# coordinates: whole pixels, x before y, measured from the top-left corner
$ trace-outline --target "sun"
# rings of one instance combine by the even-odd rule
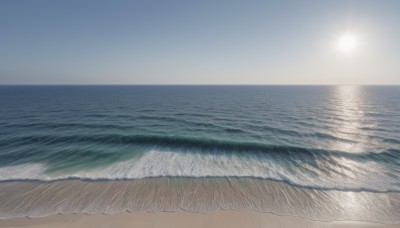
[[[338,49],[343,52],[351,52],[355,50],[358,45],[358,41],[357,37],[353,34],[345,34],[340,37],[339,38],[337,44]]]

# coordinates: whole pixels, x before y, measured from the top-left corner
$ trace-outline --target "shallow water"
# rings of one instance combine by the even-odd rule
[[[101,214],[112,214],[123,211],[159,212],[164,211],[177,211],[182,210],[200,213],[212,212],[218,210],[249,210],[301,217],[318,221],[349,220],[366,221],[393,224],[399,223],[400,211],[400,193],[386,193],[354,192],[331,190],[319,190],[295,187],[283,183],[254,178],[217,178],[213,177],[203,178],[162,177],[158,178],[146,178],[133,180],[115,181],[88,181],[74,180],[42,182],[38,181],[19,181],[0,183],[0,219],[6,218],[27,216],[32,218],[45,216],[57,213],[67,214],[74,213]]]
[[[318,192],[323,195],[327,192],[340,192],[344,194],[371,194],[367,200],[392,193],[390,205],[378,199],[373,205],[387,213],[398,215],[381,218],[389,222],[399,222],[398,194],[400,190],[400,87],[396,86],[0,86],[0,185],[18,182],[66,180],[70,179],[97,180],[131,180],[155,177],[196,177],[224,179],[229,178],[253,178],[283,182],[291,186]],[[281,208],[287,207],[286,211],[270,206],[262,211],[283,211],[289,215],[293,209],[289,203],[281,201]],[[322,216],[317,213],[311,218],[325,220],[346,218],[328,212]],[[216,200],[208,205],[199,205],[199,212],[221,207]],[[343,202],[341,194],[331,196],[335,202]],[[304,197],[318,208],[320,202]],[[354,217],[369,219],[367,213]],[[378,215],[374,217],[369,220],[379,221]],[[247,206],[243,209],[256,209]],[[4,193],[0,199],[7,197]]]

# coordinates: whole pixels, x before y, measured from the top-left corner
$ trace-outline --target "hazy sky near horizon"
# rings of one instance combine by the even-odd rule
[[[12,0],[1,0],[0,5],[0,84],[281,84],[400,84],[400,0],[372,0],[334,1],[312,0],[254,1],[214,0],[189,1],[185,0],[113,1],[87,0],[40,0],[34,1]],[[350,54],[338,51],[337,41],[342,35],[349,33],[357,37],[358,45]]]

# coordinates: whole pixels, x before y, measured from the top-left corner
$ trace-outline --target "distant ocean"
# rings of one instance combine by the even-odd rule
[[[297,216],[323,221],[340,220],[361,220],[388,223],[400,223],[400,86],[13,86],[0,86],[0,218],[28,216],[35,217],[58,213],[114,213],[120,211],[165,211],[186,210],[196,212],[207,212],[221,209],[252,210]]]

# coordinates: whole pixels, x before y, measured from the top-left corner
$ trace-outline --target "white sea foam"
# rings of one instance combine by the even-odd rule
[[[1,181],[10,180],[52,180],[52,178],[46,175],[45,174],[46,169],[47,169],[45,165],[41,164],[24,164],[22,165],[8,166],[0,168],[0,179]]]
[[[298,186],[309,187],[321,189],[332,189],[378,191],[400,191],[400,186],[396,185],[396,181],[384,177],[384,172],[380,173],[381,167],[376,166],[374,171],[370,171],[366,168],[375,166],[374,164],[352,163],[348,166],[346,158],[339,161],[341,166],[330,167],[325,164],[329,169],[335,168],[338,170],[330,170],[329,174],[310,166],[298,166],[284,163],[286,161],[277,161],[273,159],[263,159],[256,156],[242,156],[227,154],[207,154],[152,150],[145,153],[140,157],[125,161],[112,164],[106,167],[100,167],[84,170],[81,169],[74,172],[55,173],[48,170],[46,164],[27,164],[0,168],[0,181],[15,180],[58,180],[75,178],[79,179],[104,180],[138,179],[152,177],[160,177],[164,176],[175,177],[251,177],[283,181]]]

